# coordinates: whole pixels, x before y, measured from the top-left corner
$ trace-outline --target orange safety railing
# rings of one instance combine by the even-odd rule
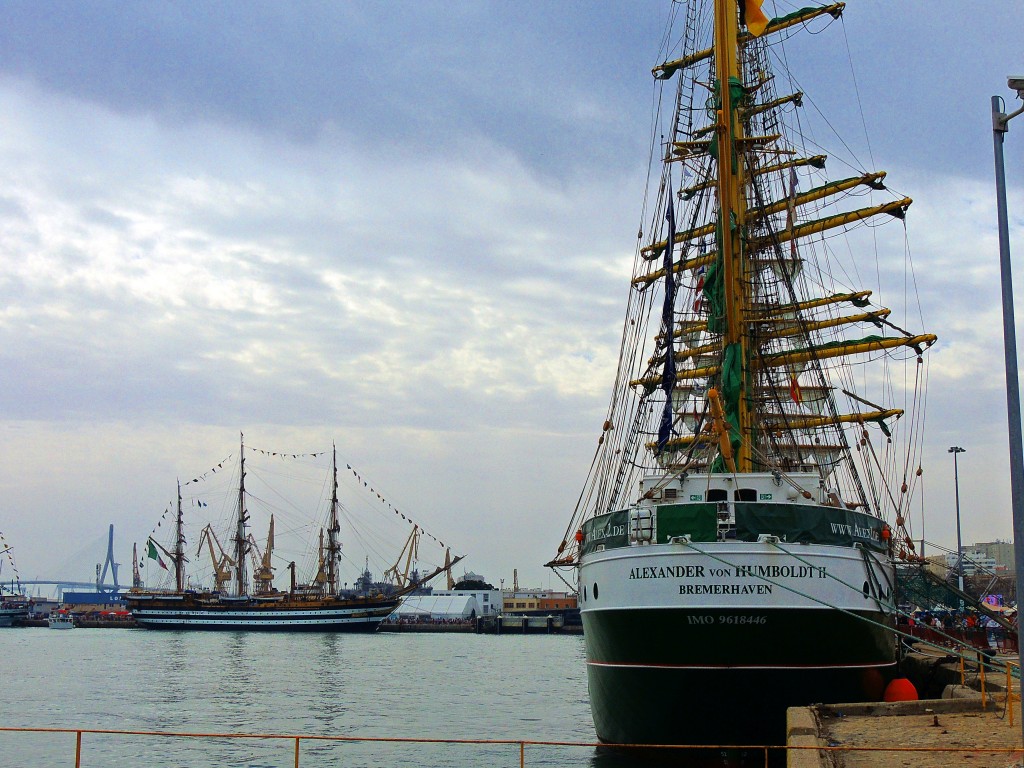
[[[82,749],[83,735],[116,735],[130,737],[157,737],[267,741],[287,741],[293,744],[294,768],[300,768],[301,746],[303,742],[328,742],[473,746],[512,746],[518,748],[519,766],[525,768],[527,747],[598,748],[605,749],[656,750],[694,750],[701,751],[725,749],[764,752],[764,766],[769,766],[769,753],[781,751],[787,748],[777,745],[657,745],[615,744],[588,742],[499,739],[455,739],[321,735],[219,733],[205,732],[142,731],[109,729],[25,727],[0,727],[0,733],[9,732],[58,734],[75,734],[75,768],[82,768]],[[155,764],[150,756],[146,761],[151,765]]]
[[[764,752],[764,766],[769,766],[769,753],[784,751],[788,753],[816,749],[820,754],[841,752],[938,753],[962,756],[988,754],[1006,754],[1020,757],[1024,756],[1024,747],[878,747],[843,745],[837,746],[815,745],[784,746],[776,745],[643,745],[588,742],[493,739],[453,739],[269,734],[215,733],[156,731],[138,731],[107,729],[23,727],[0,727],[0,732],[75,734],[75,768],[82,768],[82,744],[84,735],[103,735],[271,741],[288,741],[294,745],[294,768],[300,768],[301,742],[346,742],[350,743],[476,745],[488,746],[501,745],[518,747],[519,768],[525,768],[527,747],[548,747],[650,750],[737,750],[748,752]],[[146,763],[155,764],[151,755]]]
[[[1011,726],[1014,724],[1014,713],[1016,708],[1014,704],[1021,701],[1021,695],[1019,687],[1015,694],[1013,690],[1013,668],[1021,669],[1019,662],[1007,659],[1005,662],[1006,666],[1006,706],[1009,714],[1008,719]],[[1019,673],[1017,676],[1019,682],[1021,678]]]
[[[981,704],[983,711],[987,708],[986,685],[986,660],[982,652],[978,649],[976,658],[980,683]],[[966,680],[965,657],[961,653],[959,660],[960,684],[964,687]]]

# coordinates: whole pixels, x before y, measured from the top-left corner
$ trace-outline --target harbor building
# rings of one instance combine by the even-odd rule
[[[561,611],[578,608],[577,596],[571,593],[538,589],[504,591],[502,598],[503,612],[508,613],[531,613],[550,611]]]
[[[997,563],[995,559],[978,550],[965,548],[962,554],[962,570],[964,576],[970,576],[988,574],[995,574],[997,570]],[[957,556],[954,552],[944,555],[944,563],[949,570],[953,571],[957,570]],[[1006,570],[1004,565],[1001,570]]]
[[[997,540],[993,542],[976,543],[972,545],[971,549],[978,552],[982,553],[987,557],[992,559],[995,564],[994,569],[996,572],[1011,571],[1015,571],[1014,563],[1015,559],[1013,542]]]

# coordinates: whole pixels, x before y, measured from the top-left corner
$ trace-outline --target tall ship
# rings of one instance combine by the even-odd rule
[[[13,547],[6,542],[2,533],[0,533],[0,627],[12,627],[28,618],[31,606],[31,602],[23,592],[20,582],[20,577],[13,556]],[[6,563],[9,567],[10,573],[10,587],[4,585],[5,577],[2,569]]]
[[[384,581],[374,582],[367,566],[349,589],[341,580],[342,549],[337,457],[333,449],[331,464],[331,494],[326,525],[320,529],[315,558],[315,575],[307,582],[298,581],[296,561],[288,562],[289,588],[282,590],[274,586],[274,564],[275,541],[274,518],[271,514],[265,547],[261,548],[250,530],[250,495],[246,488],[246,446],[242,440],[239,451],[237,496],[234,503],[233,547],[223,549],[213,526],[208,523],[200,532],[197,557],[207,548],[212,568],[212,586],[194,586],[186,579],[186,538],[180,481],[178,485],[173,541],[169,548],[150,536],[146,544],[146,556],[175,577],[173,589],[148,589],[142,586],[138,556],[133,557],[134,585],[123,597],[138,626],[150,629],[274,631],[363,632],[375,631],[382,620],[411,593],[462,559],[446,553],[445,562],[421,579],[415,569],[422,529],[416,523]],[[294,458],[298,455],[272,453],[273,457]],[[193,500],[202,510],[209,503]]]
[[[812,138],[816,116],[795,75],[798,57],[787,54],[786,43],[842,45],[842,3],[824,4],[768,19],[756,0],[672,3],[674,27],[654,73],[657,113],[651,137],[651,181],[636,249],[615,383],[590,472],[555,558],[549,563],[579,588],[592,712],[597,734],[603,742],[663,744],[764,744],[783,740],[786,707],[812,703],[878,699],[896,666],[895,562],[916,558],[907,523],[919,483],[925,352],[937,337],[903,329],[860,279],[899,275],[898,300],[913,303],[902,223],[911,200],[886,190],[884,172],[861,167],[850,157],[831,162]],[[826,170],[844,163],[855,172],[835,179]],[[810,62],[804,72],[823,73]]]

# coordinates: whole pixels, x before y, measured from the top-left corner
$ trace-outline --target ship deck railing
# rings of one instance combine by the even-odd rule
[[[954,746],[932,747],[909,747],[806,744],[802,745],[655,745],[613,744],[598,742],[513,739],[457,739],[261,733],[230,733],[39,727],[0,726],[0,733],[11,734],[74,735],[74,767],[81,768],[104,765],[103,756],[98,755],[88,762],[83,761],[83,745],[86,736],[103,736],[245,741],[260,742],[284,742],[290,745],[294,768],[302,768],[303,745],[328,742],[369,744],[383,748],[387,745],[448,745],[459,748],[506,746],[513,750],[520,768],[526,768],[531,751],[545,749],[626,751],[635,750],[646,752],[680,752],[734,750],[746,754],[744,765],[754,765],[751,758],[759,753],[763,754],[764,766],[776,764],[779,753],[784,753],[788,765],[818,765],[821,758],[831,762],[842,753],[890,753],[894,756],[913,757],[907,753],[941,754],[961,760],[975,756],[1004,754],[1015,761],[1024,758],[1024,747],[970,747]],[[147,750],[146,765],[158,768],[161,764],[153,752]],[[538,762],[548,762],[538,752]],[[14,754],[8,744],[7,754]]]

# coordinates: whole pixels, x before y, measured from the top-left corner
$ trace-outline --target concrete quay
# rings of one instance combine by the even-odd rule
[[[926,694],[930,686],[942,681],[941,697],[914,701],[837,704],[792,708],[787,713],[787,739],[789,768],[881,768],[891,766],[912,766],[916,768],[942,768],[954,764],[963,764],[978,768],[1008,768],[1024,766],[1024,740],[1022,733],[1020,700],[1012,702],[1014,722],[1011,726],[1007,704],[1005,666],[990,667],[985,677],[985,696],[980,692],[981,678],[977,665],[968,664],[964,674],[966,685],[960,685],[959,661],[926,656],[904,665],[904,669],[927,670],[927,676],[914,681]],[[1019,681],[1013,680],[1013,693],[1019,697]]]

